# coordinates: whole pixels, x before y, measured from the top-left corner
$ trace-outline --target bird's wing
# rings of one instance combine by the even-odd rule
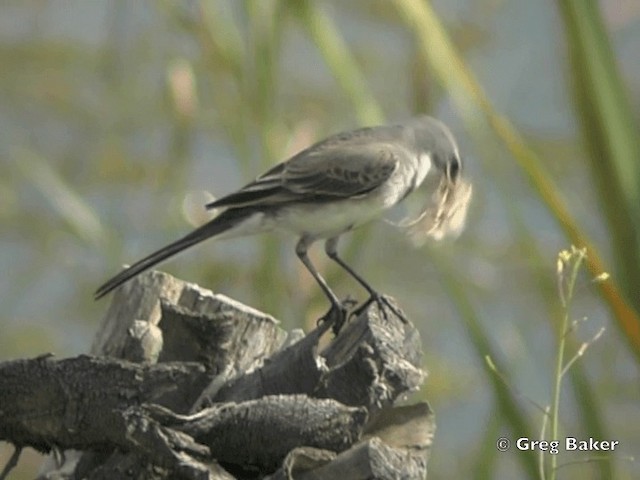
[[[367,145],[358,145],[347,148],[329,148],[323,151],[311,152],[306,156],[292,159],[285,167],[283,174],[283,186],[289,190],[298,194],[325,195],[333,197],[351,197],[367,193],[379,186],[388,179],[398,166],[400,151],[388,144],[371,144]]]
[[[365,194],[373,190],[385,182],[397,168],[399,163],[409,158],[412,154],[407,150],[390,142],[371,142],[355,144],[344,144],[344,142],[323,142],[300,153],[289,160],[277,165],[254,181],[236,192],[221,198],[207,205],[208,208],[229,207],[234,208],[248,206],[274,206],[307,200],[328,201],[352,197]]]

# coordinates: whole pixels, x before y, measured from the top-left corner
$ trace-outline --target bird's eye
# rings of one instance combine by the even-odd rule
[[[452,181],[456,180],[459,173],[461,167],[460,162],[456,156],[452,156],[447,164],[447,174],[448,178]]]

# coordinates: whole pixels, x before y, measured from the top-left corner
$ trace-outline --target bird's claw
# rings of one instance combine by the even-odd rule
[[[358,302],[350,296],[342,300],[340,304],[332,304],[328,311],[317,321],[317,326],[320,327],[321,325],[328,324],[332,326],[333,333],[337,336],[347,320],[350,317],[349,312]]]
[[[400,308],[399,309],[391,299],[385,295],[374,292],[361,306],[351,312],[351,316],[359,316],[364,311],[373,303],[375,302],[385,322],[389,320],[389,311],[404,323],[408,323],[408,320]]]

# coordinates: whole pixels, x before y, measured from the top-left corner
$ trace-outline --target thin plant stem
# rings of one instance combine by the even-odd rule
[[[564,368],[564,360],[567,336],[570,328],[570,316],[574,290],[578,273],[581,265],[586,256],[586,250],[572,248],[571,255],[565,255],[569,252],[561,252],[559,261],[571,267],[565,288],[564,284],[565,279],[564,270],[559,264],[558,273],[558,280],[560,284],[560,290],[562,294],[564,312],[559,330],[559,337],[558,352],[556,361],[554,382],[553,399],[551,406],[551,440],[558,440],[559,410],[562,380]],[[550,463],[550,471],[549,480],[556,480],[557,459],[557,455],[552,455]]]
[[[547,426],[549,422],[549,418],[550,406],[547,406],[544,411],[544,414],[539,438],[541,439],[545,438],[546,430]],[[545,480],[546,476],[544,468],[545,455],[543,450],[540,450],[539,461],[539,475],[541,480]]]
[[[576,361],[583,356],[587,349],[601,337],[605,330],[602,326],[599,331],[593,336],[591,340],[582,344],[577,352],[567,363],[561,373],[563,377],[569,370]]]

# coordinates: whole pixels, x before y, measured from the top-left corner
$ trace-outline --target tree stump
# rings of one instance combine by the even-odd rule
[[[349,320],[335,338],[326,323],[307,334],[283,331],[274,318],[238,302],[159,272],[147,272],[117,290],[94,340],[90,355],[58,360],[49,355],[0,363],[0,439],[16,445],[15,463],[23,446],[54,452],[40,478],[133,479],[362,479],[424,478],[435,425],[427,403],[394,407],[396,401],[419,388],[427,374],[421,369],[421,341],[415,326],[391,314],[381,315],[375,302],[358,316]]]

